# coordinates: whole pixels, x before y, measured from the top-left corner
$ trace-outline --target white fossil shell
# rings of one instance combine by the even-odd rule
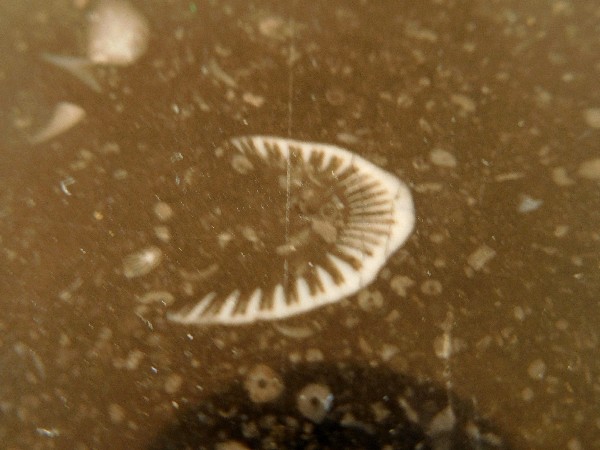
[[[126,256],[123,260],[123,273],[126,278],[134,278],[147,275],[162,263],[162,251],[156,247],[149,247]]]
[[[193,259],[194,268],[184,271],[192,293],[187,299],[178,299],[168,317],[172,321],[187,324],[213,323],[238,324],[261,320],[275,320],[301,313],[345,298],[371,283],[387,260],[404,242],[412,231],[415,218],[412,199],[408,187],[396,177],[355,154],[337,146],[298,141],[275,137],[252,136],[232,139],[216,151],[215,176],[193,170],[184,177],[193,193],[174,206],[171,226],[172,246],[180,250],[177,257],[180,261],[188,250],[202,249],[205,260]],[[178,211],[179,205],[185,205],[185,211],[206,210],[211,201],[214,207],[203,216],[197,215],[197,222],[177,220],[187,213]],[[194,198],[219,183],[223,184],[220,189],[202,200]],[[189,201],[197,201],[197,205],[185,204]],[[243,171],[237,170],[243,160]],[[200,269],[212,266],[212,271]],[[194,272],[199,280],[192,280]],[[229,236],[224,244],[223,235]]]

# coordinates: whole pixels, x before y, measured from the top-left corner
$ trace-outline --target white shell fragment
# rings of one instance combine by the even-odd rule
[[[96,64],[129,65],[136,61],[146,52],[150,31],[148,23],[144,16],[142,15],[127,2],[116,0],[104,0],[90,13],[87,55],[90,61]]]
[[[162,251],[156,247],[149,247],[127,256],[123,260],[123,273],[126,278],[134,278],[147,275],[162,263]]]
[[[187,188],[198,196],[214,187],[214,179],[223,178],[223,192],[206,194],[206,200],[193,199],[199,206],[179,202],[188,210],[207,209],[205,204],[219,200],[204,216],[197,216],[198,230],[188,221],[172,221],[172,245],[181,251],[203,252],[200,256],[211,255],[204,261],[195,259],[194,268],[186,272],[202,273],[203,268],[215,266],[219,268],[196,284],[187,277],[189,298],[178,298],[168,319],[185,324],[219,323],[238,324],[262,320],[275,320],[302,313],[345,298],[371,283],[387,260],[403,243],[412,231],[415,217],[411,195],[406,185],[394,176],[353,153],[337,146],[298,141],[275,137],[252,136],[232,139],[215,151],[215,176],[195,176],[200,171],[190,168]],[[185,215],[176,205],[172,205],[175,218]],[[230,237],[225,246],[221,240],[223,233]],[[190,237],[196,239],[192,247]]]
[[[60,102],[55,107],[49,122],[39,131],[32,136],[31,136],[29,140],[31,144],[40,144],[52,139],[67,131],[81,121],[86,115],[85,110],[81,107],[75,104],[68,102]]]
[[[93,75],[92,70],[93,63],[86,58],[82,57],[58,55],[48,53],[44,53],[41,55],[41,59],[71,74],[94,91],[99,93],[103,90],[100,85]]]

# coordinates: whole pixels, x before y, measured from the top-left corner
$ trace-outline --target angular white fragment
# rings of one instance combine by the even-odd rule
[[[29,138],[29,142],[34,145],[42,143],[52,139],[67,131],[81,121],[86,115],[85,110],[81,107],[75,104],[68,102],[61,102],[56,105],[49,122],[39,131]]]
[[[478,271],[482,269],[489,261],[495,257],[496,251],[488,246],[484,244],[479,247],[468,257],[467,262],[473,270]]]
[[[429,424],[427,432],[428,436],[439,436],[437,435],[448,433],[452,431],[456,424],[457,419],[451,405],[448,406],[436,414],[432,419]]]
[[[536,210],[543,204],[543,200],[533,198],[525,194],[522,198],[520,203],[518,207],[518,212],[522,213],[526,213],[531,212]]]

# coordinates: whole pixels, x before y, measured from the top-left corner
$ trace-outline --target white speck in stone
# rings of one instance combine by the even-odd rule
[[[184,157],[182,153],[180,152],[175,152],[171,155],[170,160],[170,161],[174,163],[180,161],[184,159]]]
[[[108,411],[109,417],[112,423],[115,424],[121,423],[124,420],[125,416],[125,411],[121,405],[115,403],[111,403],[108,407]]]
[[[467,262],[470,267],[475,271],[479,271],[484,268],[487,263],[496,256],[496,251],[485,244],[483,244],[468,256]]]
[[[297,407],[300,413],[305,417],[315,423],[319,423],[324,420],[334,401],[334,397],[329,387],[323,384],[308,384],[297,394]]]
[[[245,92],[242,97],[243,101],[252,106],[259,108],[265,103],[265,99],[262,96],[250,93],[251,92]]]
[[[543,200],[533,198],[527,195],[523,195],[520,203],[517,209],[519,213],[528,213],[536,210],[543,204]]]
[[[309,326],[295,326],[287,325],[279,323],[274,323],[273,326],[278,332],[287,337],[297,339],[305,339],[315,334],[315,329]]]
[[[542,359],[536,359],[530,363],[527,370],[530,377],[535,380],[540,380],[544,378],[546,371],[546,365]]]
[[[561,224],[563,225],[557,225],[554,230],[554,236],[558,238],[561,238],[567,235],[569,231],[570,227],[567,225]]]
[[[528,402],[532,400],[534,396],[534,392],[532,388],[528,387],[525,387],[521,392],[521,397],[524,401]]]
[[[456,417],[450,404],[448,406],[434,416],[431,421],[428,428],[427,433],[430,436],[435,436],[451,432],[456,424]]]
[[[442,167],[453,168],[457,166],[457,161],[454,155],[448,151],[441,148],[434,148],[430,153],[429,157],[431,162],[435,165]]]
[[[312,348],[307,350],[305,356],[305,360],[310,363],[311,362],[319,362],[324,360],[324,356],[321,350],[316,348]]]
[[[504,173],[496,175],[494,178],[496,182],[501,182],[512,181],[524,178],[526,173],[522,172],[507,172],[509,173]]]
[[[434,350],[437,357],[441,359],[448,359],[453,352],[452,345],[452,341],[451,337],[449,333],[445,333],[435,338],[433,346],[434,346]]]
[[[238,441],[233,440],[229,440],[227,441],[219,442],[214,446],[215,450],[250,450],[250,448]]]
[[[371,312],[382,307],[384,302],[383,296],[379,290],[374,291],[366,289],[362,289],[358,294],[358,302],[359,306],[363,311],[367,312]]]
[[[395,275],[390,282],[390,286],[393,291],[398,295],[402,297],[407,297],[407,290],[416,283],[410,278],[406,276],[399,275]]]
[[[157,238],[163,242],[167,243],[170,241],[171,237],[171,233],[169,227],[163,225],[159,225],[154,227],[154,233]]]
[[[253,171],[254,171],[255,167],[246,155],[240,154],[234,154],[231,160],[231,165],[234,170],[240,174],[245,175]]]
[[[289,361],[293,364],[297,364],[301,362],[302,361],[302,357],[300,353],[298,352],[291,352],[288,357]]]
[[[525,318],[525,313],[522,307],[521,306],[517,306],[513,309],[513,313],[516,320],[523,321]]]
[[[418,412],[414,409],[406,399],[402,397],[398,397],[397,401],[399,405],[405,413],[406,417],[410,422],[418,424],[420,420]]]
[[[73,185],[76,181],[71,177],[64,178],[66,179],[61,180],[60,185],[62,192],[69,196],[72,196],[72,194],[68,189],[69,186]]]
[[[391,411],[387,408],[383,402],[379,401],[370,405],[374,418],[375,422],[381,423],[387,419],[391,415]]]
[[[159,201],[154,206],[154,213],[157,218],[161,221],[167,221],[171,219],[173,215],[173,210],[169,204],[165,202]]]
[[[164,384],[164,389],[167,394],[173,394],[178,391],[183,383],[183,377],[178,374],[170,374],[167,378]]]
[[[41,436],[52,438],[60,436],[60,431],[56,428],[48,428],[38,427],[37,429],[36,427],[36,432]]]
[[[336,134],[336,138],[337,140],[345,144],[355,145],[359,142],[359,138],[353,134],[349,133],[345,133],[344,132]]]
[[[591,180],[600,180],[600,158],[593,158],[595,159],[590,159],[581,163],[577,172],[580,177]]]
[[[570,178],[565,168],[561,166],[553,168],[551,173],[551,177],[554,183],[559,186],[567,186],[572,185],[576,182],[571,178]]]
[[[128,173],[125,169],[119,168],[120,169],[116,169],[113,173],[113,178],[116,180],[121,181],[127,178],[128,174]]]
[[[139,350],[131,350],[125,359],[119,358],[115,359],[113,363],[115,368],[123,368],[129,370],[134,370],[138,368],[140,363],[144,357],[144,353]]]
[[[150,304],[161,303],[165,305],[169,305],[174,302],[175,298],[170,292],[166,291],[150,291],[145,293],[137,299],[139,303],[144,304]]]
[[[454,104],[458,106],[462,109],[464,113],[470,113],[475,112],[476,108],[476,104],[474,100],[467,96],[460,94],[453,94],[450,99]]]
[[[583,116],[586,123],[590,128],[600,129],[600,107],[593,108],[589,108],[583,111]]]
[[[442,285],[440,281],[434,279],[430,279],[423,282],[421,285],[420,289],[423,294],[431,296],[436,296],[441,294],[443,289]]]
[[[567,443],[567,450],[583,450],[583,447],[579,439],[577,438],[571,438]]]
[[[398,347],[394,345],[390,344],[384,344],[381,349],[380,352],[380,356],[382,360],[386,362],[390,360],[400,351]]]

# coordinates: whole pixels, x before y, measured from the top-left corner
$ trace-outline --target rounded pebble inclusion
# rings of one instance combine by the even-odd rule
[[[333,145],[304,142],[275,137],[247,136],[229,140],[186,169],[179,180],[177,197],[163,198],[148,211],[154,218],[155,238],[146,248],[161,249],[161,264],[140,274],[140,282],[146,290],[170,291],[176,299],[166,316],[172,321],[185,324],[221,323],[237,324],[285,318],[343,299],[371,283],[387,260],[406,240],[414,227],[414,209],[409,189],[398,178],[348,150]],[[123,257],[125,277],[132,279],[130,267],[135,265],[135,255],[148,254],[141,248]],[[165,286],[164,279],[176,280],[169,286]],[[169,214],[156,213],[167,209]]]

